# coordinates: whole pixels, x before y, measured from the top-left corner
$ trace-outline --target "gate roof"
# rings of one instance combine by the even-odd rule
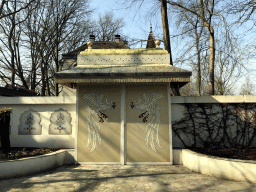
[[[79,53],[77,57],[77,66],[70,69],[55,73],[55,79],[56,83],[65,84],[95,83],[127,83],[144,82],[142,83],[151,82],[171,82],[176,84],[180,87],[184,85],[190,81],[191,72],[174,66],[170,65],[170,55],[167,51],[160,48],[150,48],[146,49],[87,49]]]

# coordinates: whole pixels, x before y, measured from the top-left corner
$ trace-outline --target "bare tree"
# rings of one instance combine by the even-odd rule
[[[92,29],[97,41],[113,41],[115,37],[116,36],[114,35],[121,34],[123,28],[125,24],[124,23],[123,18],[114,18],[114,14],[110,12],[106,12],[105,14],[101,15],[99,15],[99,19],[96,21],[95,22],[95,27]]]
[[[216,83],[215,90],[216,94],[220,95],[233,94],[233,88],[236,83],[237,80],[241,74],[241,72],[244,68],[243,64],[244,56],[244,52],[240,46],[241,46],[239,39],[229,35],[230,34],[226,33],[225,34],[220,34],[222,38],[219,38],[219,39],[216,44],[217,44],[216,55],[216,68],[215,85]]]
[[[75,48],[85,41],[85,38],[87,38],[90,26],[90,23],[88,19],[91,12],[88,8],[88,1],[84,0],[85,1],[75,0],[76,1],[61,0],[55,1],[51,0],[40,4],[39,8],[30,16],[26,23],[24,31],[26,35],[30,51],[31,57],[31,87],[35,88],[37,85],[41,85],[41,95],[53,95],[57,96],[59,93],[59,85],[54,83],[54,73],[59,71],[59,62],[61,53],[70,51],[70,50]],[[40,78],[40,84],[36,83],[36,79],[39,74]],[[40,69],[39,73],[36,71]]]
[[[186,62],[191,65],[191,66],[194,72],[195,70],[196,76],[196,85],[197,95],[200,96],[202,91],[202,70],[207,67],[206,63],[204,61],[205,53],[207,49],[205,46],[206,42],[206,31],[199,18],[193,14],[184,10],[179,10],[181,11],[176,14],[177,15],[176,26],[182,30],[178,33],[180,33],[180,38],[181,36],[183,42],[186,38],[187,40],[186,46],[184,46],[184,51],[176,61],[177,62],[182,63]],[[195,53],[193,53],[194,51],[195,49]]]
[[[35,90],[40,90],[42,95],[58,95],[59,92],[58,87],[54,82],[54,72],[59,70],[59,62],[61,53],[68,51],[75,48],[85,41],[89,33],[89,29],[91,24],[89,20],[90,11],[87,0],[78,0],[70,1],[66,0],[50,1],[41,1],[39,6],[36,1],[31,1],[29,5],[21,9],[22,5],[27,5],[24,1],[14,1],[4,2],[2,8],[6,8],[7,6],[10,13],[8,16],[4,16],[0,21],[0,39],[1,43],[0,50],[0,62],[1,70],[0,77],[5,83],[19,84]],[[28,51],[29,54],[20,54]],[[7,14],[6,10],[3,14]]]
[[[255,93],[255,86],[251,81],[249,77],[246,77],[244,84],[241,86],[240,95],[254,95]]]
[[[0,34],[2,38],[0,40],[1,45],[0,54],[0,64],[7,73],[3,74],[0,76],[2,80],[7,83],[9,80],[12,85],[16,84],[15,83],[15,77],[17,76],[25,88],[28,88],[24,75],[22,67],[21,54],[20,50],[21,38],[21,24],[26,20],[28,16],[24,11],[29,8],[34,9],[37,4],[35,1],[35,6],[32,6],[32,2],[27,3],[24,1],[19,1],[15,0],[13,1],[2,1],[0,10],[2,14],[0,21],[0,29],[1,33]],[[11,74],[9,79],[8,77],[8,70]]]
[[[200,19],[203,24],[204,27],[208,30],[209,34],[209,38],[210,46],[209,44],[210,52],[209,72],[210,82],[210,94],[214,96],[214,73],[215,53],[215,39],[214,35],[215,35],[213,26],[212,22],[212,18],[215,14],[215,9],[216,2],[213,0],[200,0],[200,2],[198,3],[194,1],[189,1],[186,3],[182,1],[175,2],[173,1],[167,1],[167,3],[171,5],[191,13]]]
[[[169,31],[168,17],[167,12],[167,0],[160,0],[156,1],[157,4],[155,5],[159,5],[159,1],[161,5],[160,8],[161,16],[163,32],[163,36],[164,42],[165,50],[167,50],[170,55],[170,64],[173,65],[172,56],[171,47]],[[176,96],[180,96],[179,87],[174,83],[175,84],[170,84],[171,90],[172,90],[172,94]],[[142,3],[143,5],[144,0],[130,0],[131,6],[132,6],[136,4],[139,4],[139,8],[142,8]],[[155,11],[157,10],[153,9],[151,9]]]
[[[256,4],[255,0],[237,0],[229,2],[229,0],[227,4],[227,8],[229,12],[229,13],[234,14],[238,16],[237,22],[238,22],[242,23],[247,21],[251,19],[253,16],[255,12],[256,8]]]
[[[1,0],[0,5],[0,19],[3,19],[1,18],[12,16],[26,9],[28,9],[31,4],[37,1],[38,0],[34,0],[24,1],[26,0],[21,1],[13,0],[15,1]],[[13,7],[12,5],[11,6],[10,8],[10,4],[12,4],[14,3],[17,6]]]

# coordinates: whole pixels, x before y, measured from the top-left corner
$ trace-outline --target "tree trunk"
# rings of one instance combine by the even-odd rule
[[[26,81],[25,80],[23,71],[21,62],[20,58],[19,45],[19,39],[20,39],[19,37],[15,35],[15,38],[13,40],[13,44],[15,56],[15,61],[18,75],[23,85],[26,89],[30,89],[29,88]]]
[[[32,72],[31,77],[31,90],[35,90],[36,86],[36,65],[35,67],[36,63],[32,60],[32,70],[31,74]]]
[[[49,81],[49,77],[47,72],[46,75],[46,82],[47,92],[47,96],[51,96],[50,88]]]
[[[55,71],[58,72],[59,70],[58,55],[58,45],[57,43],[56,48],[55,63],[56,67]],[[59,87],[57,83],[55,83],[55,96],[58,96],[59,92]]]
[[[174,6],[177,6],[195,15],[199,18],[200,18],[203,23],[204,27],[206,27],[210,34],[210,63],[209,67],[210,85],[210,92],[209,90],[210,95],[214,95],[214,68],[215,56],[214,31],[212,26],[211,25],[211,17],[213,16],[213,12],[214,4],[215,6],[214,0],[212,2],[212,8],[210,11],[208,8],[207,13],[210,14],[210,19],[206,19],[205,14],[205,8],[204,1],[202,0],[200,0],[200,5],[199,10],[200,8],[200,14],[196,12],[195,11],[183,6],[182,4],[177,3],[168,1],[168,3]],[[162,1],[163,3],[163,0]]]
[[[211,28],[210,33],[210,63],[209,68],[210,84],[210,95],[214,95],[214,69],[215,57],[215,53],[214,32],[213,28]]]
[[[200,96],[201,96],[201,67],[200,56],[199,41],[199,37],[197,31],[197,25],[195,28],[196,39],[196,43],[197,59],[197,95]]]
[[[41,68],[41,79],[42,85],[41,92],[41,96],[45,96],[46,88],[45,71],[46,73],[45,67],[43,63],[43,62],[40,64]]]
[[[55,23],[56,27],[56,32],[55,47],[55,65],[56,67],[55,72],[58,72],[59,70],[59,63],[58,59],[59,60],[58,56],[59,42],[59,32],[58,27],[59,23],[59,19],[58,15],[59,13],[58,9],[59,5],[58,3],[57,10],[57,23]],[[58,96],[59,92],[59,87],[57,83],[55,83],[55,96]],[[59,4],[59,1],[58,2]]]
[[[164,40],[165,50],[167,50],[170,55],[170,64],[173,65],[172,58],[171,49],[170,40],[169,29],[167,13],[167,4],[166,0],[161,0],[161,16],[162,20],[163,32]],[[172,92],[173,96],[180,96],[179,88],[175,87],[170,83],[170,85]]]
[[[167,50],[170,55],[170,64],[173,65],[172,58],[170,42],[169,27],[168,23],[167,10],[167,4],[166,0],[161,0],[161,14],[163,30],[164,42],[165,50]]]
[[[214,1],[212,3],[212,7],[211,14],[209,10],[210,16],[210,18],[208,22],[205,18],[204,9],[204,7],[205,9],[203,0],[200,0],[201,18],[204,23],[204,26],[208,29],[210,36],[210,56],[209,73],[210,82],[209,87],[209,93],[210,95],[214,95],[214,74],[215,56],[215,47],[214,30],[212,26],[211,25],[211,18],[213,13]]]
[[[174,84],[173,86],[171,82],[170,85],[170,86],[172,93],[173,96],[180,96],[179,88],[174,86]]]
[[[31,39],[30,41],[30,45],[34,45],[33,46],[30,51],[31,59],[31,69],[32,67],[31,72],[31,81],[30,79],[31,84],[30,86],[31,90],[35,90],[36,86],[36,61],[35,63],[36,57],[35,59],[34,43],[31,42]]]
[[[13,47],[12,46],[12,40],[15,27],[15,18],[13,15],[13,18],[11,20],[11,24],[12,24],[10,32],[8,38],[8,42],[9,50],[11,54],[11,61],[10,65],[11,69],[11,85],[14,85],[15,83],[15,61],[14,56],[15,56]]]

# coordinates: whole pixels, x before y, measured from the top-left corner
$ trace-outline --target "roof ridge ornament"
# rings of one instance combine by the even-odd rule
[[[154,34],[153,36],[152,30],[152,26],[150,23],[150,34],[149,32],[147,43],[146,48],[156,48]]]
[[[158,39],[155,41],[156,48],[160,48],[161,41]]]
[[[93,43],[92,41],[88,41],[87,43],[88,49],[92,49]]]

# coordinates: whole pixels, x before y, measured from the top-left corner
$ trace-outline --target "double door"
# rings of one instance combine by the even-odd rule
[[[123,163],[121,164],[155,162],[170,163],[171,151],[170,143],[171,135],[169,122],[168,85],[150,84],[127,84],[125,85],[80,85],[78,92],[78,117],[77,156],[77,162],[96,163]]]

